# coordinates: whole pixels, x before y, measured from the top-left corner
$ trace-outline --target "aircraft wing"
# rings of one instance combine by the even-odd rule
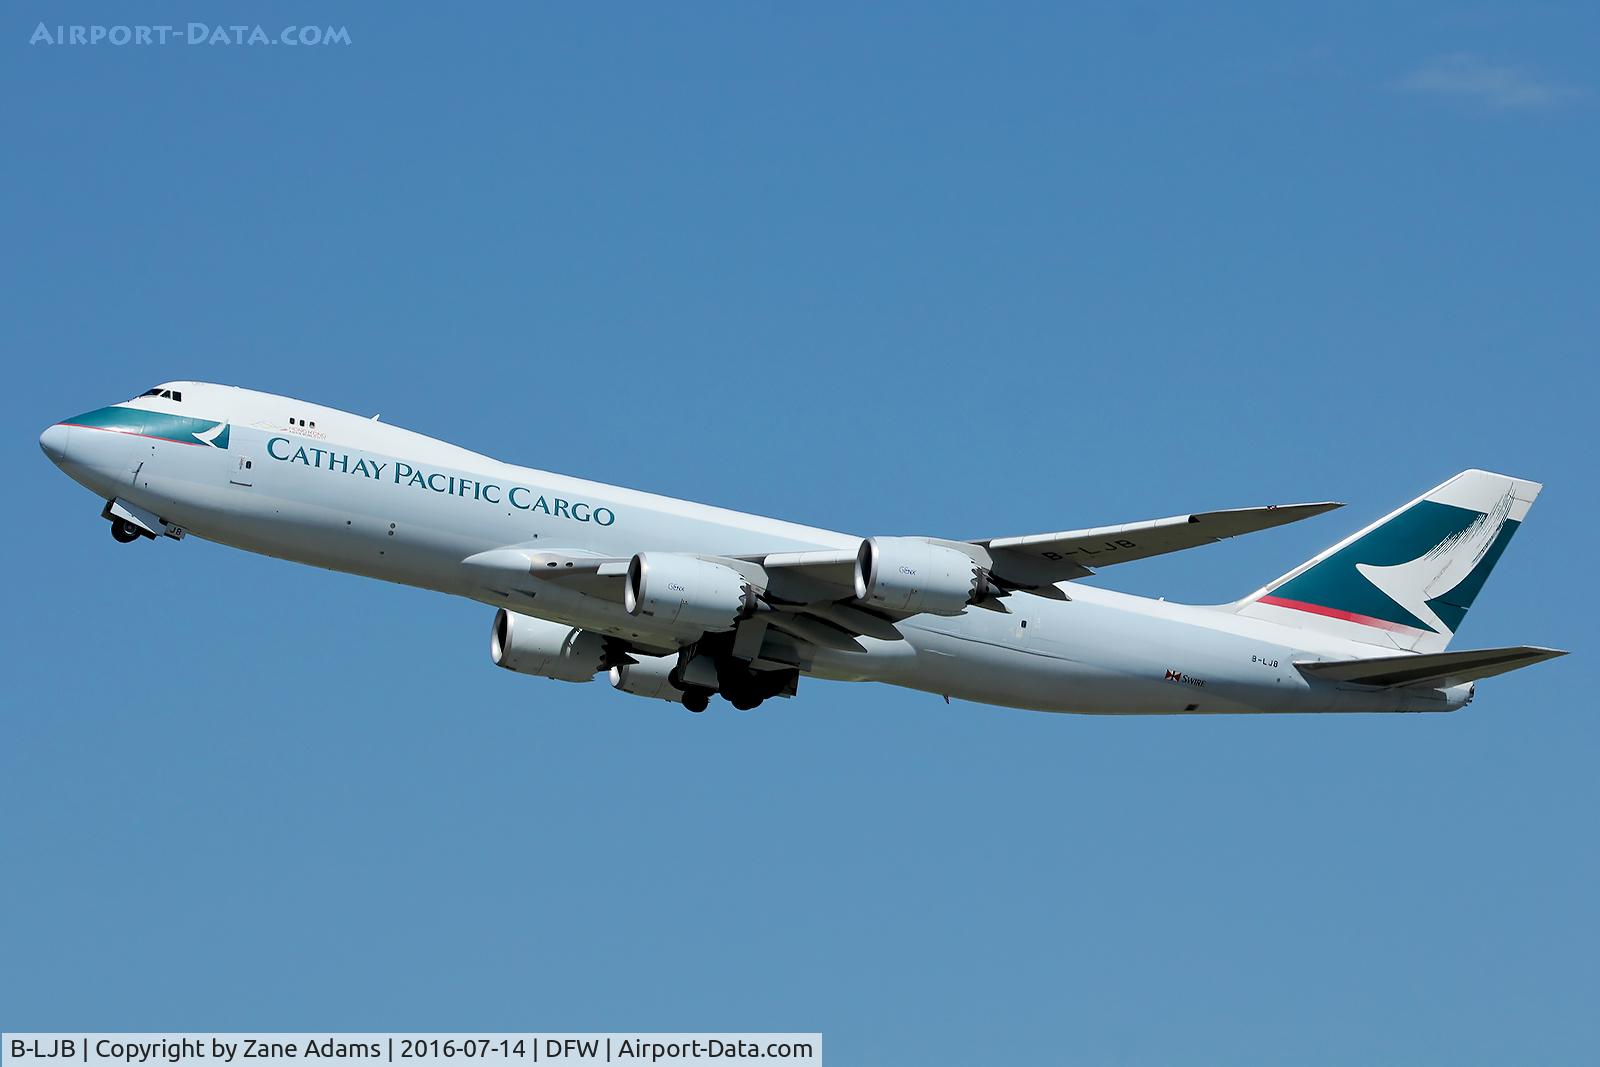
[[[893,622],[906,616],[849,603],[854,597],[854,570],[858,549],[824,550],[727,557],[708,554],[700,557],[738,570],[760,590],[768,611],[762,613],[761,620],[806,643],[834,648],[861,650],[856,637],[871,636],[887,640],[903,639]],[[528,582],[550,582],[621,605],[630,557],[608,557],[579,550],[551,550],[510,546],[470,556],[464,563],[478,572],[490,589],[531,591]]]
[[[1343,506],[1340,502],[1317,502],[1224,510],[1180,515],[1156,520],[1062,532],[987,539],[969,542],[987,549],[992,556],[995,573],[1003,576],[1009,571],[1046,578],[1048,583],[1073,580],[1092,574],[1092,569],[1187,549],[1313,517]]]
[[[964,553],[991,578],[994,592],[970,606],[1006,613],[1002,597],[1019,590],[1056,599],[1070,599],[1055,585],[1088,575],[1094,567],[1135,560],[1207,544],[1244,533],[1271,528],[1331,510],[1342,505],[1328,502],[1196,513],[1149,521],[1063,532],[975,541],[913,539]],[[856,598],[855,574],[860,545],[849,548],[727,556],[704,554],[699,557],[738,570],[758,592],[764,608],[759,619],[803,642],[831,648],[860,649],[857,637],[902,640],[895,623],[916,614],[864,603]],[[463,562],[479,572],[490,589],[528,589],[528,582],[550,582],[617,604],[622,603],[630,559],[583,551],[515,545],[478,554]]]

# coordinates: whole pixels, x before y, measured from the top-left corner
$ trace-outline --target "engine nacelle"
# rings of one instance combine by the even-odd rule
[[[491,657],[497,666],[517,672],[573,682],[589,682],[605,665],[605,638],[597,633],[501,609],[495,615],[491,639]]]
[[[675,703],[681,702],[684,692],[669,680],[677,661],[677,656],[655,657],[641,657],[634,663],[611,667],[609,674],[611,684],[617,689],[626,693],[648,698],[660,699]]]
[[[987,575],[971,557],[956,549],[909,537],[876,537],[865,540],[858,555],[855,573],[855,596],[867,605],[897,612],[953,616],[992,593]]]
[[[630,614],[646,618],[658,626],[691,633],[724,632],[734,629],[738,622],[754,613],[757,602],[756,592],[744,576],[732,568],[691,556],[667,553],[641,553],[633,556],[628,568],[624,597],[625,607]]]

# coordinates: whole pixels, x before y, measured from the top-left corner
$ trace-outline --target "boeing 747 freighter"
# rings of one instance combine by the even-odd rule
[[[1096,570],[1295,522],[1340,506],[1319,502],[1226,510],[1066,531],[965,541],[932,536],[856,537],[509,464],[387,423],[287,397],[199,382],[173,382],[50,426],[39,441],[52,462],[97,496],[118,542],[194,536],[272,556],[466,597],[493,607],[492,661],[514,672],[585,683],[603,673],[624,693],[672,701],[698,713],[718,694],[741,711],[796,692],[801,676],[887,683],[971,701],[1045,711],[1112,714],[1455,711],[1472,699],[1475,681],[1564,654],[1529,646],[1448,652],[1449,642],[1541,489],[1538,483],[1479,470],[1464,471],[1245,597],[1223,605],[1189,606],[1127,595],[1076,582]]]

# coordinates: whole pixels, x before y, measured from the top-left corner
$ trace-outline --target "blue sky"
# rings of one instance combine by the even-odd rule
[[[1600,752],[1591,678],[1600,146],[1599,19],[1588,5],[1235,6],[1207,12],[1113,5],[712,6],[384,5],[163,6],[145,21],[346,25],[352,43],[330,48],[30,46],[36,22],[130,23],[127,5],[11,4],[3,25],[5,415],[12,461],[0,754],[0,1025],[7,1029],[822,1030],[830,1063],[1583,1062],[1600,1042],[1595,769]],[[1458,468],[1488,466],[1549,486],[1457,638],[1462,647],[1539,642],[1577,654],[1483,686],[1472,708],[1448,717],[1102,720],[989,709],[886,688],[807,682],[795,702],[696,716],[609,690],[511,676],[488,663],[489,609],[197,543],[115,545],[88,496],[36,451],[45,424],[183,376],[236,383],[368,412],[511,460],[854,532],[982,536],[1070,528],[1218,507],[1335,497],[1351,507],[1306,524],[1101,575],[1116,588],[1201,602],[1234,598]]]

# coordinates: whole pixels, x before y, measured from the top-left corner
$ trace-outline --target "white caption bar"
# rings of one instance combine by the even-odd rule
[[[164,1064],[197,1067],[285,1067],[395,1064],[406,1067],[471,1067],[475,1064],[516,1067],[532,1064],[608,1063],[670,1065],[722,1064],[756,1060],[805,1067],[822,1064],[820,1033],[584,1033],[458,1033],[446,1034],[350,1033],[117,1033],[8,1033],[3,1035],[3,1067],[71,1067],[72,1063],[101,1067],[135,1067]]]

